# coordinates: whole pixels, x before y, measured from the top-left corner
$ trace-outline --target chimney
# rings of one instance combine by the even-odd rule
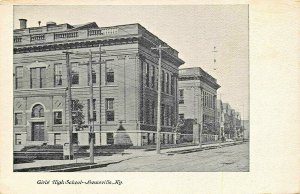
[[[27,28],[27,20],[25,19],[19,19],[20,23],[20,29],[23,29]]]

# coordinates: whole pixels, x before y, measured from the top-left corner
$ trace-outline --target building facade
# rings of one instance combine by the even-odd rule
[[[179,91],[179,117],[186,120],[190,119],[194,120],[193,127],[193,142],[198,144],[200,130],[202,130],[202,134],[208,134],[219,135],[216,128],[217,118],[217,109],[216,105],[217,95],[217,90],[221,86],[217,84],[217,80],[210,75],[198,66],[193,68],[185,68],[179,70],[179,85],[178,83]]]
[[[225,123],[225,115],[223,106],[223,102],[221,100],[217,100],[217,128],[219,131],[219,137],[225,137],[225,131],[224,127]]]
[[[44,143],[51,144],[63,144],[69,141],[68,137],[69,125],[68,103],[72,103],[73,141],[81,145],[89,145],[89,126],[93,122],[95,133],[95,145],[100,145],[121,143],[127,143],[138,146],[155,143],[156,135],[157,105],[158,58],[158,52],[150,49],[159,45],[169,46],[139,24],[134,24],[106,27],[100,27],[94,22],[81,25],[59,24],[48,22],[46,26],[26,28],[26,20],[21,19],[20,29],[14,30],[14,141],[16,149],[28,145],[38,145]],[[184,63],[178,56],[178,52],[170,47],[162,52],[162,128],[161,137],[162,143],[174,143],[175,127],[177,122],[178,106],[177,108],[178,67]],[[88,66],[90,60],[92,64],[93,101],[94,115],[90,115],[90,93]],[[70,51],[71,78],[67,79],[66,50]],[[68,80],[71,84],[72,102],[68,101]]]

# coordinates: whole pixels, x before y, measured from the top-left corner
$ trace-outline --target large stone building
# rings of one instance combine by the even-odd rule
[[[89,51],[92,51],[92,74],[94,106],[95,110],[93,114],[95,134],[95,145],[119,143],[130,143],[138,146],[155,143],[156,135],[157,103],[158,59],[158,52],[150,48],[160,45],[169,46],[139,24],[133,24],[99,28],[95,22],[80,25],[58,24],[49,21],[46,26],[26,28],[26,20],[20,19],[20,29],[14,30],[14,141],[16,149],[28,145],[45,143],[50,144],[63,144],[68,142],[68,124],[69,120],[68,109],[68,85],[66,61],[66,56],[63,52],[67,50],[74,54],[70,54],[72,94],[72,114],[74,122],[73,135],[73,141],[81,145],[89,145],[89,128],[85,126],[91,123],[89,113],[89,102],[90,94],[88,82],[88,75]],[[163,143],[173,143],[178,112],[177,101],[177,83],[178,67],[185,62],[178,57],[178,52],[170,47],[162,52],[162,128],[161,138]],[[82,115],[83,127],[79,128],[75,121],[78,115]],[[101,47],[101,58],[99,54],[99,43]],[[122,127],[119,126],[122,120]]]
[[[179,91],[179,117],[186,120],[190,119],[194,120],[193,131],[193,142],[198,144],[199,140],[199,135],[200,127],[202,127],[202,134],[211,134],[218,135],[216,127],[217,111],[216,103],[217,97],[217,89],[221,86],[216,82],[218,81],[198,66],[193,68],[185,68],[179,70],[179,85],[178,83]]]

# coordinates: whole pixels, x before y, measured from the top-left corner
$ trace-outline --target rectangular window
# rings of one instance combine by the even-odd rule
[[[106,83],[113,83],[114,81],[114,72],[112,71],[108,71],[106,74]]]
[[[175,124],[175,111],[173,106],[170,107],[171,111],[170,109],[171,117],[171,124],[170,122],[171,126],[174,126]]]
[[[169,73],[166,73],[166,93],[167,93],[171,92],[169,91],[170,87],[170,80],[169,76],[170,78]]]
[[[54,64],[54,85],[57,86],[61,86],[62,84],[62,64]]]
[[[23,67],[16,67],[16,89],[18,89],[23,88]]]
[[[107,139],[107,144],[114,144],[114,134],[112,133],[106,133],[107,138],[106,141]]]
[[[114,99],[112,98],[107,98],[106,101],[106,121],[114,121]]]
[[[54,136],[54,144],[57,145],[62,144],[61,139],[61,134],[59,133],[55,133]]]
[[[79,84],[79,63],[75,62],[76,63],[71,63],[72,70],[71,73],[72,80],[72,84]]]
[[[97,121],[96,105],[96,99],[93,99],[93,121]],[[90,115],[90,99],[87,100],[88,114],[88,120],[91,120]]]
[[[184,114],[179,114],[179,118],[180,120],[184,119]]]
[[[170,124],[170,114],[169,107],[170,106],[166,105],[166,126],[169,126]]]
[[[185,90],[181,89],[179,91],[179,104],[184,104],[184,91]]]
[[[154,66],[150,66],[152,67],[151,82],[151,88],[153,88],[154,90],[155,86],[155,73],[156,75],[155,67]]]
[[[161,104],[161,125],[164,126],[165,124],[165,105],[163,104]]]
[[[174,75],[171,75],[171,95],[174,95],[175,93],[175,79]]]
[[[161,91],[164,92],[165,90],[165,74],[164,70],[162,70],[162,74],[161,83]]]
[[[55,111],[54,114],[54,124],[62,124],[62,112],[60,111]]]
[[[93,84],[96,83],[96,79],[97,81],[96,77],[97,79],[96,73],[93,69],[92,71],[92,82]]]
[[[146,109],[145,112],[145,118],[146,124],[150,124],[150,101],[148,100],[146,100],[145,109]]]
[[[154,124],[155,122],[155,101],[152,102],[151,111],[151,115],[152,119],[151,117],[151,123]]]
[[[146,70],[145,74],[146,78],[146,86],[149,87],[149,64],[148,63],[144,63],[146,64],[145,72]]]
[[[22,125],[22,113],[15,113],[15,125]]]
[[[21,135],[22,134],[15,134],[15,145],[21,145],[22,144]]]
[[[42,88],[46,87],[46,76],[45,72],[46,68],[44,67],[40,67],[42,68],[31,68],[30,71],[30,88]]]

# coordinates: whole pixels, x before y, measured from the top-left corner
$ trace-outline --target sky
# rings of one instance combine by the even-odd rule
[[[186,62],[180,68],[195,67],[200,67],[217,79],[218,84],[222,86],[218,90],[218,96],[222,101],[230,104],[232,108],[241,113],[242,118],[248,119],[249,115],[249,68],[248,29],[248,5],[138,5],[134,6],[130,5],[92,6],[34,6],[14,6],[14,29],[19,28],[19,18],[27,19],[27,27],[34,27],[38,26],[38,21],[42,21],[41,25],[45,25],[49,21],[53,21],[58,24],[65,23],[76,25],[91,22],[95,22],[101,27],[135,23],[139,23],[173,48],[179,52],[179,57]],[[213,54],[214,47],[216,47],[217,52]],[[214,65],[214,58],[217,60]]]

